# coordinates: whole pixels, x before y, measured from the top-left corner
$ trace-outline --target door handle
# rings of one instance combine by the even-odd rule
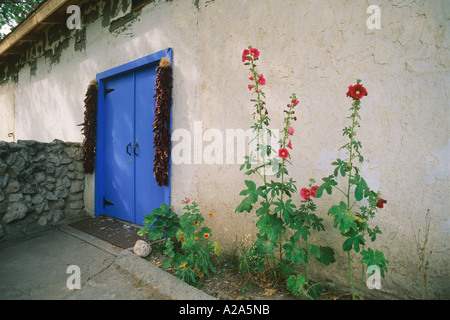
[[[126,150],[127,154],[131,156],[131,154],[129,150],[129,148],[131,145],[131,143],[129,143],[126,148]]]
[[[133,151],[135,156],[139,156],[138,155],[136,152],[136,147],[139,147],[139,145],[137,142],[134,146]]]

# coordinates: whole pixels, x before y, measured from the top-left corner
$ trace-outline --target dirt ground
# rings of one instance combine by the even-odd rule
[[[255,273],[250,277],[244,278],[225,262],[218,267],[219,269],[216,273],[202,283],[198,288],[199,289],[220,300],[304,300],[305,298],[292,295],[286,288],[286,283],[274,280],[268,272]],[[325,288],[325,292],[316,300],[347,300],[351,299],[351,294],[343,292],[330,291]],[[161,268],[162,268],[162,262],[166,257],[154,247],[152,253],[145,259],[148,261]],[[175,268],[164,269],[171,274],[175,274]]]

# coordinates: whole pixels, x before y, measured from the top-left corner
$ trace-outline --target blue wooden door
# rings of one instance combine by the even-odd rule
[[[112,90],[106,96],[105,121],[105,159],[104,163],[105,179],[105,187],[103,199],[104,213],[127,221],[135,222],[134,215],[135,208],[134,207],[135,188],[134,183],[134,156],[133,152],[134,130],[134,74],[130,74],[118,78],[114,78],[105,83],[107,90]]]
[[[154,141],[153,125],[155,108],[154,96],[155,92],[156,70],[162,52],[129,64],[127,68],[123,67],[104,73],[99,76],[99,118],[96,167],[96,215],[105,214],[141,225],[143,224],[144,216],[159,206],[163,202],[170,204],[170,187],[159,187],[153,175]]]
[[[135,198],[135,223],[142,224],[145,215],[161,205],[165,200],[165,194],[167,191],[167,187],[159,187],[153,174],[153,163],[155,150],[153,145],[154,137],[153,127],[152,125],[155,118],[155,103],[154,96],[155,92],[154,87],[156,79],[156,67],[151,67],[135,73],[135,88],[136,94],[135,99],[135,141],[136,145],[135,164],[135,188],[137,196]],[[149,84],[151,84],[151,90],[149,90]]]

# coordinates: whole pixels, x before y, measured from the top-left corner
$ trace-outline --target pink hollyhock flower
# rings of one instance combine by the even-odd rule
[[[188,198],[186,198],[186,203],[189,203],[191,200]]]
[[[265,85],[266,83],[266,81],[262,73],[259,77],[258,81],[261,85]]]
[[[300,192],[301,197],[307,200],[310,200],[311,194],[311,190],[307,188],[302,188]]]
[[[287,147],[291,149],[292,149],[292,147],[291,140],[289,140]]]
[[[283,148],[279,149],[279,156],[284,159],[288,157],[289,156],[289,152],[286,148]]]
[[[318,186],[315,186],[311,187],[311,196],[315,198],[316,196],[317,189],[319,188]]]
[[[248,87],[249,90],[252,90],[253,89],[253,85],[249,84]]]
[[[258,49],[254,48],[251,48],[250,51],[250,53],[254,59],[254,60],[258,60],[259,58],[260,53]]]
[[[250,79],[249,80],[253,81],[254,79],[254,77],[252,76],[248,78]]]
[[[295,105],[293,106],[297,106],[299,103],[299,101],[297,100],[292,100],[291,103]]]
[[[290,126],[288,130],[289,130],[289,134],[292,136],[294,133],[295,132],[293,128]]]
[[[249,58],[250,52],[248,49],[244,49],[242,55],[242,62],[245,62],[251,60],[250,56]]]

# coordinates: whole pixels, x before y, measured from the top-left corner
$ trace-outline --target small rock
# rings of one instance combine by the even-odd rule
[[[148,256],[151,252],[152,250],[150,245],[146,242],[142,240],[138,240],[135,245],[133,251],[137,256],[144,257],[144,258]]]
[[[40,217],[38,221],[39,225],[44,226],[47,224],[47,218],[43,216],[41,217]]]

